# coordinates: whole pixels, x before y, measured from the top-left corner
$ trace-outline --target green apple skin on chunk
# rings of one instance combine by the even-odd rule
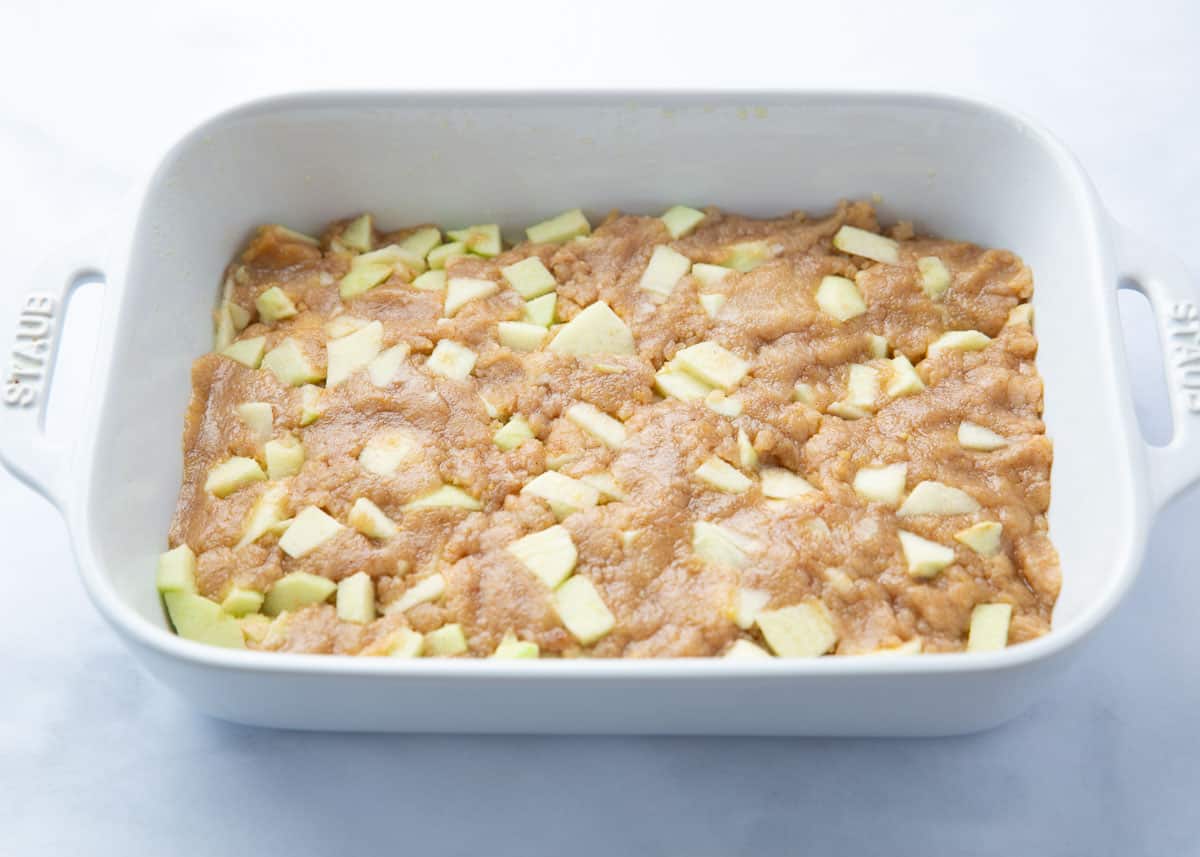
[[[464,242],[453,241],[436,247],[427,254],[428,267],[433,270],[443,270],[455,259],[465,256],[468,252]]]
[[[535,243],[561,243],[576,237],[590,235],[591,227],[583,213],[580,209],[574,209],[526,228],[526,234],[529,241]]]
[[[179,636],[194,641],[226,648],[244,649],[245,642],[240,625],[236,619],[229,615],[216,603],[193,592],[183,591],[168,591],[163,597],[171,622]]]
[[[285,611],[292,612],[307,606],[324,603],[338,589],[337,584],[326,578],[306,572],[291,572],[275,582],[268,591],[263,606],[263,612],[269,616],[276,616]]]
[[[156,576],[156,585],[159,593],[176,592],[196,592],[195,578],[196,560],[194,552],[184,543],[175,548],[159,555]]]
[[[341,243],[350,249],[360,252],[365,252],[370,250],[374,243],[373,230],[373,219],[371,214],[363,214],[346,225],[340,237]]]
[[[446,236],[454,241],[462,242],[470,253],[484,257],[493,257],[500,254],[503,248],[499,225],[493,224],[471,226],[460,230],[449,230]]]
[[[400,247],[409,252],[423,259],[441,242],[441,231],[435,227],[424,227],[417,230],[400,241]]]
[[[633,335],[625,323],[604,301],[596,301],[585,308],[566,324],[559,329],[548,347],[550,351],[572,354],[580,356],[592,354],[616,354],[631,355],[635,353]]]

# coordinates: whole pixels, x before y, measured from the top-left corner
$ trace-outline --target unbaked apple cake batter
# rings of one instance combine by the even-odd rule
[[[1046,633],[1061,580],[1047,531],[1052,449],[1044,431],[1028,268],[1011,252],[920,236],[904,223],[883,230],[871,205],[858,201],[816,220],[801,213],[767,221],[677,206],[660,217],[612,214],[595,228],[576,210],[528,228],[526,241],[506,249],[494,224],[444,232],[428,225],[387,232],[368,215],[332,224],[318,240],[277,225],[263,227],[229,268],[217,317],[216,348],[195,362],[185,428],[183,485],[157,581],[178,634],[212,644],[263,650],[386,656],[601,657],[791,657],[995,649]]]

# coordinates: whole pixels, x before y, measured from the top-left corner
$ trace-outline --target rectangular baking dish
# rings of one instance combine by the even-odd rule
[[[1137,573],[1152,515],[1200,473],[1197,378],[1185,372],[1200,322],[1194,287],[1178,263],[1130,238],[1107,217],[1081,168],[1057,142],[1018,116],[972,100],[917,94],[782,93],[422,94],[384,92],[280,97],[235,109],[197,127],[166,155],[120,221],[53,254],[19,309],[13,371],[7,380],[0,449],[9,468],[52,500],[65,516],[84,583],[98,608],[150,671],[209,715],[247,723],[310,729],[507,732],[936,735],[978,730],[1011,718],[1052,686],[1087,634],[1110,612]],[[333,218],[369,209],[385,224],[499,222],[511,230],[580,204],[595,219],[610,209],[655,213],[674,203],[713,204],[748,215],[828,209],[840,198],[877,195],[883,218],[913,217],[921,230],[1015,250],[1032,266],[1048,429],[1056,444],[1050,531],[1062,558],[1064,584],[1050,635],[998,653],[732,662],[718,660],[513,662],[365,659],[229,651],[195,644],[170,633],[153,583],[154,558],[162,548],[179,486],[181,418],[189,396],[189,363],[211,346],[210,316],[224,263],[259,223],[278,221],[308,231]],[[61,313],[72,286],[86,272],[106,279],[105,306],[87,420],[68,449],[50,442],[40,429]],[[1146,291],[1160,319],[1163,346],[1174,362],[1175,436],[1165,448],[1145,446],[1134,420],[1115,297],[1123,279]]]

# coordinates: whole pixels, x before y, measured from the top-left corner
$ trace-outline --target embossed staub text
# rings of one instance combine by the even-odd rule
[[[10,407],[29,407],[37,403],[44,385],[46,368],[51,349],[57,303],[56,297],[42,293],[33,293],[27,296],[18,316],[16,335],[5,380],[4,403]]]
[[[1194,302],[1177,302],[1170,307],[1168,318],[1168,341],[1166,345],[1174,371],[1173,384],[1178,387],[1185,406],[1190,413],[1200,413],[1200,310]]]

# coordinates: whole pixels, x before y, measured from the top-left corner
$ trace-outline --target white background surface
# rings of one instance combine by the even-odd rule
[[[937,740],[567,739],[290,734],[225,725],[194,714],[137,668],[89,604],[78,585],[62,524],[49,505],[0,474],[0,573],[8,603],[0,630],[0,855],[417,854],[873,854],[1200,855],[1197,618],[1200,578],[1188,537],[1200,513],[1200,493],[1192,492],[1163,515],[1154,531],[1142,578],[1114,617],[1094,636],[1060,691],[1008,726],[977,736]],[[210,113],[254,96],[296,89],[359,87],[874,87],[943,89],[997,99],[1048,126],[1078,154],[1115,217],[1158,238],[1200,272],[1200,121],[1193,96],[1200,84],[1200,7],[1186,3],[1093,4],[874,2],[762,5],[634,4],[623,14],[606,3],[490,4],[324,4],[306,10],[301,3],[109,3],[0,3],[0,222],[8,261],[0,285],[0,318],[9,319],[39,257],[77,225],[103,216],[176,137]],[[68,436],[86,384],[86,332],[97,301],[83,296],[55,391],[63,416],[53,428]],[[1148,356],[1155,346],[1142,336],[1134,350]]]

